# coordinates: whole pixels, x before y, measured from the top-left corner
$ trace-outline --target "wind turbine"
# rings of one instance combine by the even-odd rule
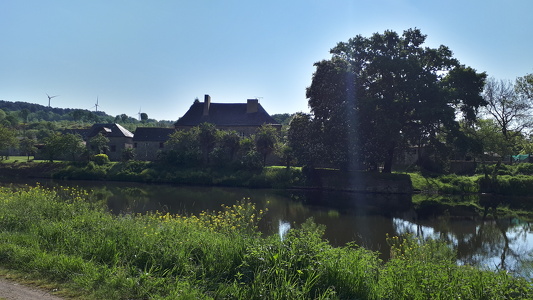
[[[51,95],[46,94],[48,98],[49,101],[48,106],[49,108],[50,106],[50,101],[51,99],[56,97],[60,95],[49,96]]]
[[[95,108],[95,112],[98,112],[99,102],[99,98],[97,95],[97,99],[96,104],[91,108]]]
[[[139,109],[138,116],[140,122],[141,119],[141,106]]]

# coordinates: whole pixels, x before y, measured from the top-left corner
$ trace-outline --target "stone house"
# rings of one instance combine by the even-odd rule
[[[189,109],[175,124],[176,130],[187,130],[200,124],[205,122],[213,124],[220,130],[234,130],[239,133],[242,137],[249,136],[255,133],[258,128],[265,124],[271,125],[281,132],[281,124],[277,123],[266,111],[261,105],[257,99],[248,99],[246,103],[212,103],[210,95],[205,95],[203,103],[196,100]]]
[[[110,123],[106,124],[94,124],[90,129],[87,134],[87,142],[92,138],[100,133],[109,139],[108,148],[104,153],[108,155],[109,159],[113,161],[117,161],[121,160],[123,150],[129,148],[133,148],[133,134],[129,131],[120,125],[115,123]],[[91,147],[89,143],[87,147]],[[90,149],[94,151],[96,149]]]
[[[165,142],[170,138],[168,137],[176,130],[172,128],[141,127],[138,127],[135,132],[133,138],[133,147],[135,150],[135,159],[140,160],[152,161],[157,159],[157,156],[160,151],[164,150]]]

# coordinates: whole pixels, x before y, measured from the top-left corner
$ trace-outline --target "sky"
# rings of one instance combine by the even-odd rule
[[[425,46],[434,48],[440,45],[448,46],[461,63],[497,79],[511,80],[533,72],[533,1],[529,0],[374,0],[273,0],[267,1],[245,0],[153,0],[149,1],[119,0],[0,0],[0,100],[19,101],[48,105],[48,95],[57,97],[51,99],[51,107],[93,109],[98,99],[99,109],[114,117],[123,113],[136,118],[141,111],[153,119],[175,121],[185,113],[197,97],[202,102],[205,94],[209,94],[213,103],[244,103],[248,99],[258,99],[269,114],[309,112],[305,92],[311,81],[315,62],[330,58],[329,50],[336,45],[358,35],[366,37],[389,30],[401,33],[408,28],[419,28],[427,37]]]

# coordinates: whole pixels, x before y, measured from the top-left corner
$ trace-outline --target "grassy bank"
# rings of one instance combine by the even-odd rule
[[[511,196],[530,196],[533,189],[533,164],[520,164],[512,166],[486,166],[478,170],[478,174],[467,176],[451,174],[446,175],[416,172],[393,174],[358,172],[341,172],[337,170],[319,170],[303,172],[299,167],[286,168],[273,166],[252,170],[233,168],[192,168],[174,167],[158,163],[141,161],[113,162],[98,164],[94,162],[22,162],[14,157],[12,161],[0,163],[0,177],[9,178],[25,178],[30,177],[81,180],[100,180],[197,185],[262,188],[317,187],[350,191],[373,191],[373,187],[377,186],[379,190],[391,190],[383,187],[387,182],[391,183],[396,182],[396,189],[402,193],[413,191],[426,194],[461,195],[486,193]],[[401,190],[404,185],[412,185],[412,189],[407,187]]]
[[[510,166],[506,165],[497,166],[496,165],[480,167],[476,175],[468,176],[463,176],[452,174],[446,175],[422,173],[408,173],[411,178],[413,190],[433,194],[461,194],[484,193],[490,193],[499,195],[518,196],[530,196],[533,189],[533,164],[527,163],[523,163]]]
[[[392,259],[387,262],[380,261],[377,254],[355,245],[335,248],[321,238],[324,228],[309,221],[297,229],[291,229],[282,241],[278,235],[264,237],[258,233],[257,224],[263,213],[244,201],[231,207],[225,207],[218,213],[205,213],[195,216],[170,215],[162,213],[114,216],[106,212],[103,204],[91,200],[87,194],[71,189],[28,188],[15,191],[4,188],[0,190],[0,263],[2,267],[20,271],[56,282],[63,292],[67,287],[73,296],[90,299],[366,299],[527,299],[533,297],[533,288],[531,283],[504,272],[483,271],[472,267],[456,265],[454,253],[442,243],[431,241],[422,243],[411,237],[391,237]]]
[[[296,185],[301,185],[304,180],[300,168],[266,167],[259,170],[228,169],[206,168],[182,168],[170,167],[153,163],[140,161],[118,162],[99,165],[93,162],[85,163],[72,163],[57,172],[54,172],[52,176],[57,179],[100,180],[130,181],[133,182],[149,182],[183,184],[212,186],[250,187],[253,188],[284,188]]]

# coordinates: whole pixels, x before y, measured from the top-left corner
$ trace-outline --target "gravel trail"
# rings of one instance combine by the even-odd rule
[[[50,291],[34,287],[25,286],[14,281],[0,277],[0,299],[15,300],[63,300],[65,299],[50,294]]]

